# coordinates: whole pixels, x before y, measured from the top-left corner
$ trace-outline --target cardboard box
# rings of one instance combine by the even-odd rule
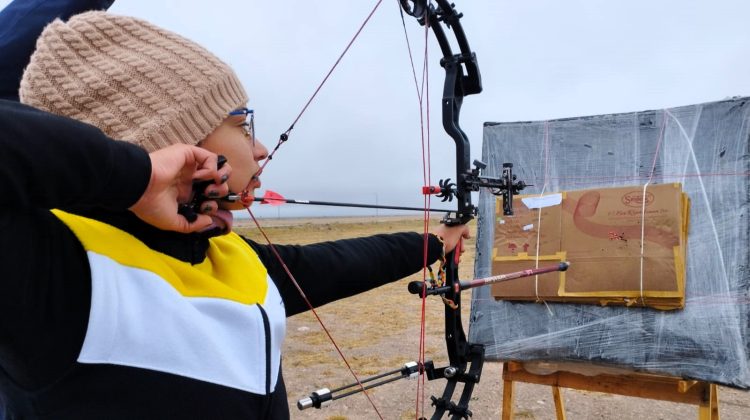
[[[647,306],[662,309],[684,308],[685,264],[689,201],[679,183],[654,185],[640,186],[572,191],[543,196],[521,196],[514,199],[514,217],[497,214],[493,255],[493,275],[549,265],[562,261],[571,262],[567,271],[493,284],[492,293],[495,299],[569,302]]]

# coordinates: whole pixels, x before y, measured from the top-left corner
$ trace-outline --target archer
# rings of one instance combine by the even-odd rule
[[[315,306],[356,294],[416,272],[422,267],[424,235],[404,233],[302,246],[261,245],[232,233],[231,211],[251,205],[255,190],[261,186],[260,165],[269,153],[254,134],[254,113],[247,108],[247,94],[231,68],[197,44],[142,20],[99,12],[90,12],[54,22],[43,31],[24,73],[20,93],[22,102],[41,109],[0,100],[0,141],[4,203],[1,215],[4,273],[0,286],[0,399],[9,417],[126,418],[289,418],[280,360],[286,317]],[[437,228],[448,252],[468,233],[464,225]],[[443,253],[443,243],[433,234],[427,236],[429,262]],[[2,13],[16,13],[25,3],[17,0]],[[60,10],[39,9],[50,21]],[[26,29],[23,18],[14,24]],[[30,12],[25,19],[41,19]],[[238,194],[241,200],[223,199]]]

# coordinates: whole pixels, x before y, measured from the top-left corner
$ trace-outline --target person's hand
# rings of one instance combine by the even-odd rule
[[[461,239],[470,239],[470,232],[467,225],[463,225],[447,226],[441,223],[433,232],[434,234],[442,239],[444,246],[445,252],[448,253],[454,250]],[[459,252],[463,253],[464,250],[462,246]]]
[[[227,164],[217,171],[217,155],[199,147],[180,144],[176,144],[150,153],[152,168],[151,179],[141,198],[129,209],[141,219],[157,228],[185,233],[198,231],[207,227],[213,222],[209,215],[216,212],[218,205],[215,201],[206,201],[201,206],[202,211],[192,223],[178,213],[178,205],[189,201],[192,194],[193,180],[211,180],[215,182],[205,189],[206,195],[220,197],[228,194],[227,180],[232,168]]]

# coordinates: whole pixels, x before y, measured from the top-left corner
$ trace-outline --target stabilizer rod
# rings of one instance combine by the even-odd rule
[[[453,289],[457,289],[456,292],[464,290],[510,280],[520,278],[533,276],[547,273],[567,270],[569,266],[569,262],[562,262],[557,265],[539,268],[529,269],[511,273],[454,283],[453,288],[449,286],[429,287],[425,287],[426,283],[422,281],[411,281],[408,286],[408,291],[413,294],[418,294],[421,298],[423,295],[442,295]]]

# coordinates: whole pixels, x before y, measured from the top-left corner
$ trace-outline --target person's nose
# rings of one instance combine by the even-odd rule
[[[253,150],[253,156],[255,161],[260,161],[266,159],[268,156],[268,150],[265,146],[260,140],[256,140]]]

